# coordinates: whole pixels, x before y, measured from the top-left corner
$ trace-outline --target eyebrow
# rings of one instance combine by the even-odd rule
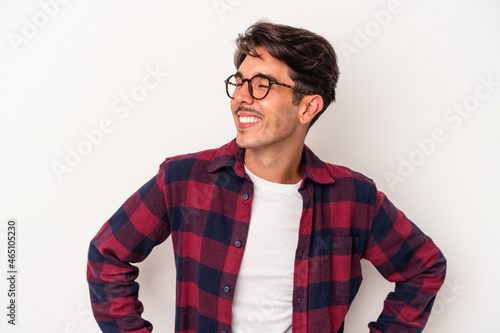
[[[272,81],[274,81],[278,82],[278,80],[274,77],[272,75],[266,74],[260,72],[256,74],[251,77],[259,75],[264,76],[268,78]],[[239,76],[243,78],[244,78],[244,75],[239,71],[238,71],[233,75]]]

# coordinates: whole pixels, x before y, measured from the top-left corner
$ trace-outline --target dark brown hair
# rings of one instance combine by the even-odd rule
[[[335,99],[335,89],[339,74],[336,54],[330,43],[323,37],[304,29],[262,21],[258,21],[247,29],[244,34],[240,34],[236,40],[237,47],[234,57],[234,63],[237,70],[247,55],[255,57],[260,57],[255,51],[255,47],[264,47],[271,56],[284,63],[290,68],[289,76],[294,82],[297,88],[321,96],[324,104],[323,108],[314,118],[311,122],[311,126]],[[293,95],[293,103],[298,104],[304,95],[294,90]]]

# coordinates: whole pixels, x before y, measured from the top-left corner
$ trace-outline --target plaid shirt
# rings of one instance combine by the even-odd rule
[[[243,150],[233,141],[220,148],[166,159],[156,176],[134,193],[104,225],[90,244],[87,275],[94,315],[103,333],[144,333],[152,331],[152,325],[141,317],[143,307],[138,299],[137,268],[129,263],[143,261],[154,247],[171,235],[175,254],[176,272],[176,305],[175,332],[231,332],[231,308],[238,271],[244,254],[252,206],[253,184],[244,171]],[[346,168],[322,162],[305,146],[303,151],[304,175],[299,191],[303,199],[303,208],[300,222],[298,247],[295,252],[293,302],[293,332],[343,332],[344,318],[362,282],[360,258],[368,259],[386,279],[395,283],[395,291],[389,294],[378,320],[369,324],[370,332],[402,333],[421,332],[426,323],[436,294],[444,280],[446,260],[431,239],[425,235],[377,189],[371,180]]]

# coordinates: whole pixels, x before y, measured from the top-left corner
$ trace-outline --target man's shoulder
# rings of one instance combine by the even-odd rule
[[[355,171],[347,167],[330,163],[323,162],[326,169],[333,181],[329,190],[333,193],[339,193],[344,200],[349,201],[363,202],[373,204],[374,202],[374,194],[378,191],[374,181],[358,171]]]
[[[361,173],[345,166],[323,161],[319,157],[315,155],[313,151],[306,147],[306,152],[305,156],[308,166],[310,174],[315,175],[312,177],[324,183],[339,182],[345,183],[347,181],[353,182],[353,181],[365,183],[374,185],[374,181]]]
[[[183,171],[191,170],[196,165],[200,170],[204,168],[208,170],[221,160],[226,161],[230,159],[235,155],[237,147],[234,143],[234,141],[232,141],[220,147],[182,154],[167,157],[160,166],[160,168],[167,169],[171,172],[172,170]]]
[[[163,162],[162,165],[175,164],[181,164],[184,162],[188,162],[194,160],[208,161],[212,161],[216,155],[219,148],[211,148],[213,149],[208,149],[200,151],[181,154],[167,157]]]
[[[343,179],[352,179],[363,182],[367,183],[374,184],[374,181],[370,178],[361,173],[343,165],[339,165],[331,163],[323,162],[327,171],[334,180]]]

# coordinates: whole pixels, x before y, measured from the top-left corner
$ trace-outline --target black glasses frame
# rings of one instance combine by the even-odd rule
[[[235,88],[239,85],[231,82],[230,81],[232,77],[236,78],[237,77],[242,79],[241,87],[248,81],[248,87],[249,93],[253,99],[257,100],[261,100],[265,98],[268,94],[271,89],[272,85],[274,84],[288,88],[296,91],[305,95],[313,95],[313,94],[297,88],[293,86],[276,81],[267,76],[262,74],[258,74],[249,79],[241,77],[241,75],[233,74],[224,81],[226,86],[226,92],[229,98],[234,99],[231,95],[229,91],[229,85],[234,86]],[[264,78],[269,81],[269,85],[267,91],[263,97],[258,98],[254,97],[251,83],[252,79],[257,77]]]

